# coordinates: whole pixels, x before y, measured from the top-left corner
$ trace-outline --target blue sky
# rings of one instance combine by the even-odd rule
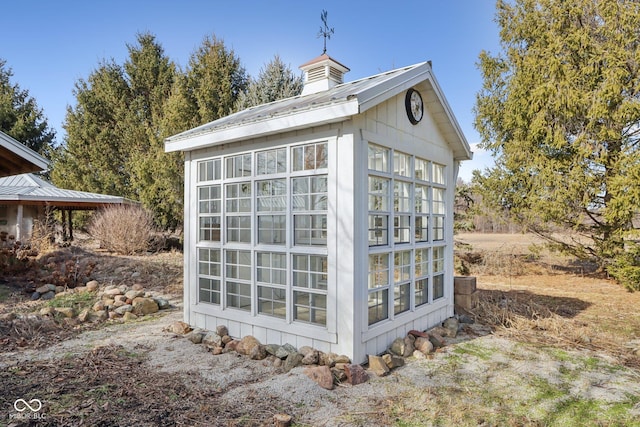
[[[250,75],[254,76],[277,54],[297,73],[299,65],[322,53],[322,38],[317,38],[322,10],[327,10],[329,25],[335,32],[327,43],[327,53],[351,69],[344,79],[349,81],[427,60],[432,60],[435,74],[474,152],[474,160],[463,164],[460,176],[468,182],[472,169],[482,169],[491,163],[490,155],[478,149],[479,136],[473,127],[473,106],[482,82],[476,63],[482,49],[496,54],[499,49],[498,29],[494,21],[495,0],[410,0],[392,2],[375,0],[361,1],[272,1],[158,0],[58,0],[23,0],[7,2],[3,6],[3,22],[0,28],[0,56],[14,72],[13,81],[34,97],[61,141],[64,133],[62,126],[67,106],[75,103],[73,88],[77,79],[86,79],[102,60],[113,59],[122,65],[128,56],[126,44],[136,44],[136,34],[144,31],[154,34],[168,56],[184,69],[191,55],[208,34],[224,40],[226,46],[234,51]]]

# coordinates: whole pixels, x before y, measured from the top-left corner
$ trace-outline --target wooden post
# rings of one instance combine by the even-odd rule
[[[72,216],[73,211],[74,210],[70,209],[68,211],[68,222],[69,240],[72,241],[74,240],[73,235]]]
[[[66,209],[62,208],[61,211],[62,234],[62,241],[65,242],[67,241],[67,230],[66,213]]]

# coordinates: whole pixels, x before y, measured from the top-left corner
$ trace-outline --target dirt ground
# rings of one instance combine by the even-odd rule
[[[21,330],[0,330],[0,426],[271,426],[274,414],[289,414],[295,426],[574,426],[640,426],[640,332],[639,293],[630,293],[567,259],[530,250],[533,237],[519,235],[462,235],[456,237],[474,262],[467,266],[478,281],[479,304],[470,314],[477,322],[466,326],[442,348],[425,359],[408,358],[405,365],[380,378],[371,373],[369,382],[357,386],[341,385],[332,390],[321,389],[298,368],[286,373],[263,361],[253,361],[233,353],[214,356],[203,347],[165,330],[170,323],[181,319],[182,255],[178,252],[135,257],[114,256],[86,246],[78,254],[97,263],[91,275],[104,284],[141,284],[148,291],[168,298],[173,307],[132,322],[108,322],[101,326],[53,324],[33,331],[26,324]],[[0,274],[0,314],[36,312],[44,303],[30,301],[24,291],[24,278]],[[35,404],[34,398],[43,404],[37,412],[25,408],[24,403]]]

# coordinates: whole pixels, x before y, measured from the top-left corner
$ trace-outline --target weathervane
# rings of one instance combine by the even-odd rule
[[[324,25],[324,27],[321,26],[318,34],[317,37],[324,37],[324,45],[323,52],[321,53],[325,54],[327,49],[326,45],[327,41],[327,39],[330,39],[332,34],[334,33],[334,28],[329,28],[327,22],[327,11],[323,10],[321,14],[321,19]]]

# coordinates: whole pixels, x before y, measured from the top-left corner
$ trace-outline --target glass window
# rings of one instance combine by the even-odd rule
[[[369,186],[368,193],[368,207],[370,211],[389,211],[389,185],[390,181],[389,179],[372,176],[368,176],[368,182]]]
[[[410,243],[411,235],[411,215],[396,215],[394,218],[394,242],[399,244],[404,243]]]
[[[220,249],[198,248],[198,290],[199,302],[215,304],[220,304],[221,253]]]
[[[438,188],[433,188],[432,191],[433,199],[432,203],[433,207],[432,212],[435,214],[440,214],[445,215],[445,198],[444,189]]]
[[[394,211],[399,212],[410,212],[415,208],[412,206],[411,191],[411,185],[412,184],[400,181],[395,181],[394,188]]]
[[[369,238],[369,246],[375,246],[388,245],[388,215],[371,215],[370,213],[369,218],[368,232]]]
[[[368,169],[383,172],[390,172],[389,161],[390,150],[387,148],[372,144],[368,144]]]
[[[227,233],[226,238],[228,242],[232,242],[251,243],[251,216],[230,216],[232,215],[226,217],[227,223],[226,227]]]
[[[412,177],[411,160],[411,156],[394,150],[394,174],[407,177]]]
[[[221,178],[221,159],[214,159],[198,162],[198,182],[217,180]]]
[[[416,278],[425,277],[429,275],[429,248],[420,248],[415,250],[414,274]]]
[[[206,303],[220,305],[221,290],[220,285],[220,279],[216,279],[201,277],[199,277],[198,282],[199,287],[198,300],[201,303]]]
[[[293,255],[293,264],[292,268],[293,276],[293,287],[316,289],[319,290],[326,290],[328,278],[327,275],[327,256],[300,254],[298,255]]]
[[[411,251],[410,250],[406,251],[394,252],[394,283],[407,282],[411,280]]]
[[[369,259],[368,288],[373,289],[381,287],[385,287],[389,285],[389,253],[384,253],[382,254],[370,254]]]
[[[220,250],[216,249],[200,248],[198,250],[198,270],[200,275],[213,276],[217,277],[221,276],[221,267]]]
[[[220,241],[220,224],[221,200],[221,189],[220,185],[215,185],[211,186],[203,186],[198,188],[198,200],[199,228],[198,236],[200,241]]]
[[[430,210],[429,208],[428,187],[423,185],[415,185],[415,213],[428,214]]]
[[[404,283],[402,284],[396,284],[394,287],[394,314],[398,314],[409,310],[410,306],[410,283]]]
[[[277,149],[259,152],[256,153],[256,174],[260,175],[282,173],[286,173],[286,147]]]
[[[251,176],[251,154],[249,153],[243,154],[225,158],[226,172],[226,178],[235,178],[242,177]]]
[[[294,217],[294,245],[319,246],[326,246],[327,242],[327,214],[311,214],[307,215],[303,214],[296,214]]]
[[[441,298],[444,297],[444,274],[440,274],[438,275],[434,275],[433,280],[434,281],[433,288],[433,299],[436,300]]]
[[[371,325],[386,319],[388,318],[388,289],[383,289],[376,291],[368,293],[368,324]]]
[[[416,213],[415,220],[415,242],[427,242],[429,239],[429,219],[427,215],[417,215]]]
[[[428,303],[428,278],[424,278],[422,279],[416,280],[415,285],[415,305],[418,306]]]
[[[320,176],[311,176],[292,179],[292,184],[293,204],[292,209],[299,211],[308,211],[327,210],[327,175]]]
[[[272,316],[280,318],[286,318],[286,289],[264,286],[258,286],[258,313]]]
[[[415,158],[415,179],[423,181],[429,181],[429,162],[423,159]]]
[[[326,142],[322,142],[320,143],[315,143],[298,146],[292,148],[292,170],[295,171],[322,169],[327,167],[327,156],[328,158],[327,147],[328,147]]]
[[[282,245],[286,244],[286,215],[266,215],[262,214],[258,216],[258,243],[267,244],[273,244]]]
[[[284,253],[262,252],[257,252],[256,279],[258,283],[284,285],[286,284],[287,269],[286,262],[286,256]]]
[[[251,259],[251,252],[246,250],[226,250],[226,255],[225,259],[226,265],[226,278],[231,279],[245,280],[250,281],[251,279],[251,268],[252,264]]]
[[[257,181],[257,210],[260,212],[284,212],[286,209],[286,181],[283,179],[275,179],[273,180]]]
[[[226,208],[227,212],[240,213],[251,213],[251,183],[247,182],[240,183],[226,184]]]
[[[294,291],[293,298],[294,320],[303,322],[326,326],[327,297],[323,294],[312,293],[308,292]]]
[[[444,168],[446,168],[442,165],[437,164],[433,164],[433,175],[432,179],[434,183],[445,185],[446,184],[445,179],[445,173]]]
[[[246,311],[251,311],[251,285],[247,283],[243,283],[231,281],[227,281],[226,286],[227,291],[226,294],[226,298],[227,306],[230,307]]]

